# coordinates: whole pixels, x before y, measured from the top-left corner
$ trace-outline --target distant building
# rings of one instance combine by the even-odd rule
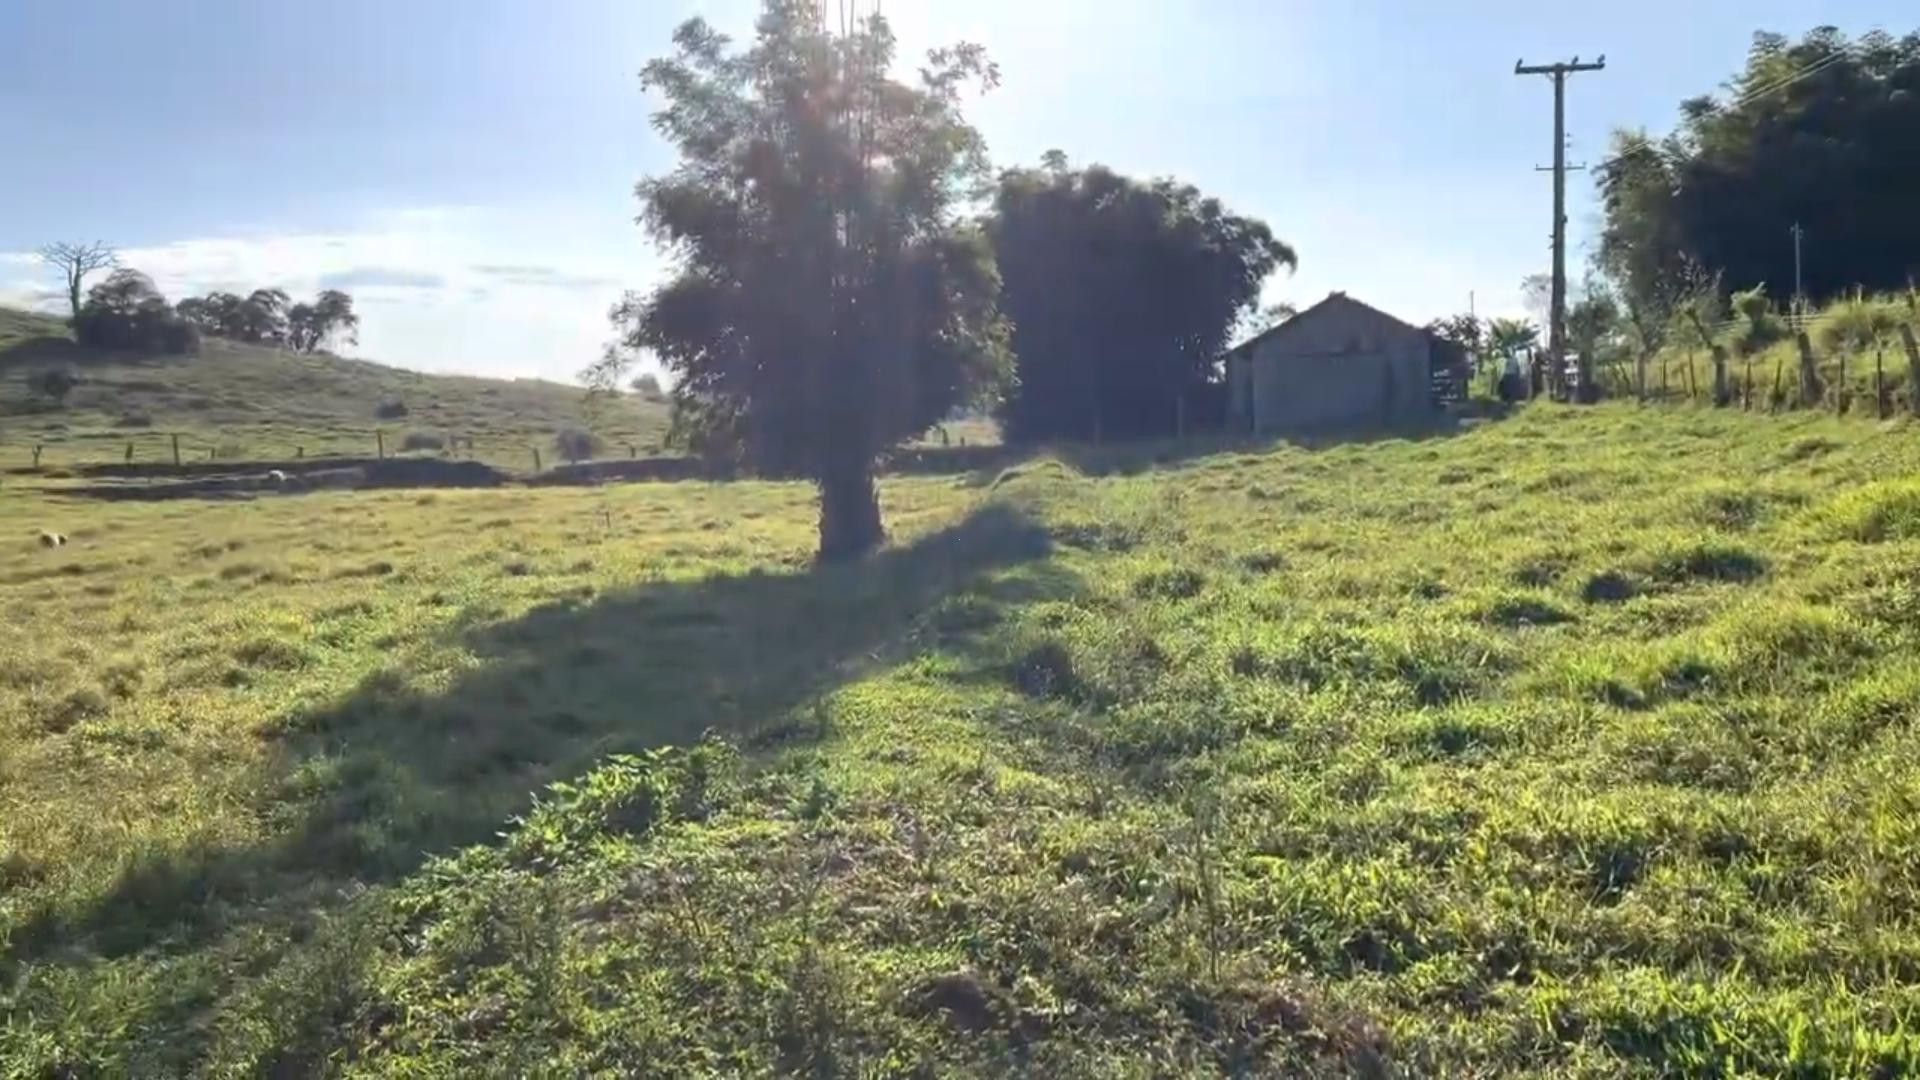
[[[1225,353],[1230,422],[1241,430],[1282,432],[1397,425],[1427,420],[1458,394],[1465,381],[1467,359],[1463,348],[1336,291],[1323,301]]]

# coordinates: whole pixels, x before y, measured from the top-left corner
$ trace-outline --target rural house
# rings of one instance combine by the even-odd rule
[[[1468,366],[1464,349],[1337,291],[1323,301],[1225,353],[1230,423],[1245,431],[1290,431],[1389,425],[1422,421],[1458,394]]]

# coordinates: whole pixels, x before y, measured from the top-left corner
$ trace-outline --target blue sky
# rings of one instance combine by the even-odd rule
[[[636,72],[693,13],[744,37],[757,0],[335,0],[322,6],[270,0],[5,0],[0,22],[0,302],[31,302],[51,284],[25,254],[48,239],[108,239],[171,294],[277,284],[297,293],[335,284],[353,291],[365,314],[359,354],[418,369],[569,378],[610,336],[604,313],[621,291],[657,281],[663,265],[634,222],[633,181],[674,160],[650,129]],[[1220,0],[884,0],[907,57],[956,38],[983,42],[1003,69],[1004,85],[969,108],[1001,164],[1032,163],[1049,147],[1137,174],[1173,174],[1268,222],[1301,252],[1300,273],[1271,283],[1267,298],[1309,303],[1338,288],[1416,321],[1464,308],[1472,291],[1483,312],[1519,312],[1519,278],[1548,265],[1549,187],[1551,92],[1545,79],[1513,76],[1513,63],[1607,54],[1608,70],[1573,79],[1568,102],[1573,161],[1601,157],[1612,126],[1670,127],[1682,97],[1712,90],[1739,66],[1754,29],[1797,34],[1828,21],[1851,33],[1916,28],[1910,1],[1858,0],[1843,5],[1765,0],[1606,3]],[[1597,226],[1590,180],[1576,174],[1570,215],[1577,258]]]

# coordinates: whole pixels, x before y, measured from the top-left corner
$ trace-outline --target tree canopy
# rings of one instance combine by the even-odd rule
[[[832,33],[819,0],[766,0],[753,44],[742,50],[698,17],[677,29],[674,55],[646,65],[642,82],[665,99],[654,125],[680,151],[677,169],[639,183],[645,228],[676,260],[676,274],[649,295],[630,294],[614,313],[623,341],[588,377],[609,390],[642,349],[655,355],[673,376],[674,438],[684,446],[743,459],[763,470],[810,476],[821,492],[820,554],[831,560],[865,553],[883,539],[873,472],[876,457],[1001,381],[1005,369],[1007,327],[995,308],[1000,284],[985,236],[958,223],[958,206],[986,181],[985,142],[960,114],[960,94],[969,84],[992,85],[998,76],[979,48],[968,45],[933,51],[912,84],[890,78],[896,43],[886,20],[874,13]]]
[[[1920,32],[1898,39],[1878,31],[1854,40],[1827,26],[1794,42],[1778,34],[1755,34],[1744,69],[1725,84],[1725,94],[1686,100],[1678,128],[1663,139],[1649,139],[1644,132],[1616,132],[1611,157],[1597,170],[1606,221],[1598,261],[1619,287],[1629,311],[1673,306],[1661,293],[1700,267],[1721,274],[1723,287],[1738,292],[1768,283],[1776,296],[1792,292],[1795,271],[1793,225],[1805,229],[1804,288],[1812,299],[1827,299],[1861,285],[1871,290],[1903,287],[1920,269],[1920,201],[1913,196],[1920,172]]]
[[[243,297],[231,292],[216,292],[180,301],[176,308],[179,316],[196,327],[201,333],[243,343],[280,346],[307,353],[315,352],[336,340],[354,342],[359,322],[350,295],[330,288],[319,293],[312,302],[293,303],[288,293],[278,288],[260,288]]]
[[[1072,170],[1063,154],[1052,152],[1040,168],[1010,170],[1001,176],[987,224],[1002,276],[1000,307],[1011,320],[1019,378],[997,410],[1009,439],[1150,437],[1174,433],[1183,403],[1218,379],[1218,358],[1237,325],[1256,307],[1263,282],[1278,268],[1297,266],[1296,253],[1258,220],[1231,214],[1219,201],[1174,180],[1138,181],[1098,165]]]
[[[76,338],[83,344],[106,348],[177,354],[196,351],[200,337],[192,325],[178,317],[149,277],[135,270],[121,267],[88,291],[87,298],[74,320]]]
[[[286,310],[286,342],[291,349],[306,353],[316,352],[337,340],[351,344],[357,341],[358,315],[354,312],[352,298],[344,292],[336,289],[327,289],[320,292],[312,303],[296,303]]]

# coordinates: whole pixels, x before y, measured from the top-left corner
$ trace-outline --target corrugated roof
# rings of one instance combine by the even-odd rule
[[[1416,327],[1388,313],[1349,296],[1344,291],[1335,291],[1319,302],[1300,312],[1291,318],[1227,350],[1225,355],[1242,352],[1282,334],[1299,325],[1316,313],[1338,304],[1356,306],[1380,318],[1409,330],[1433,336],[1430,332],[1420,327]]]

